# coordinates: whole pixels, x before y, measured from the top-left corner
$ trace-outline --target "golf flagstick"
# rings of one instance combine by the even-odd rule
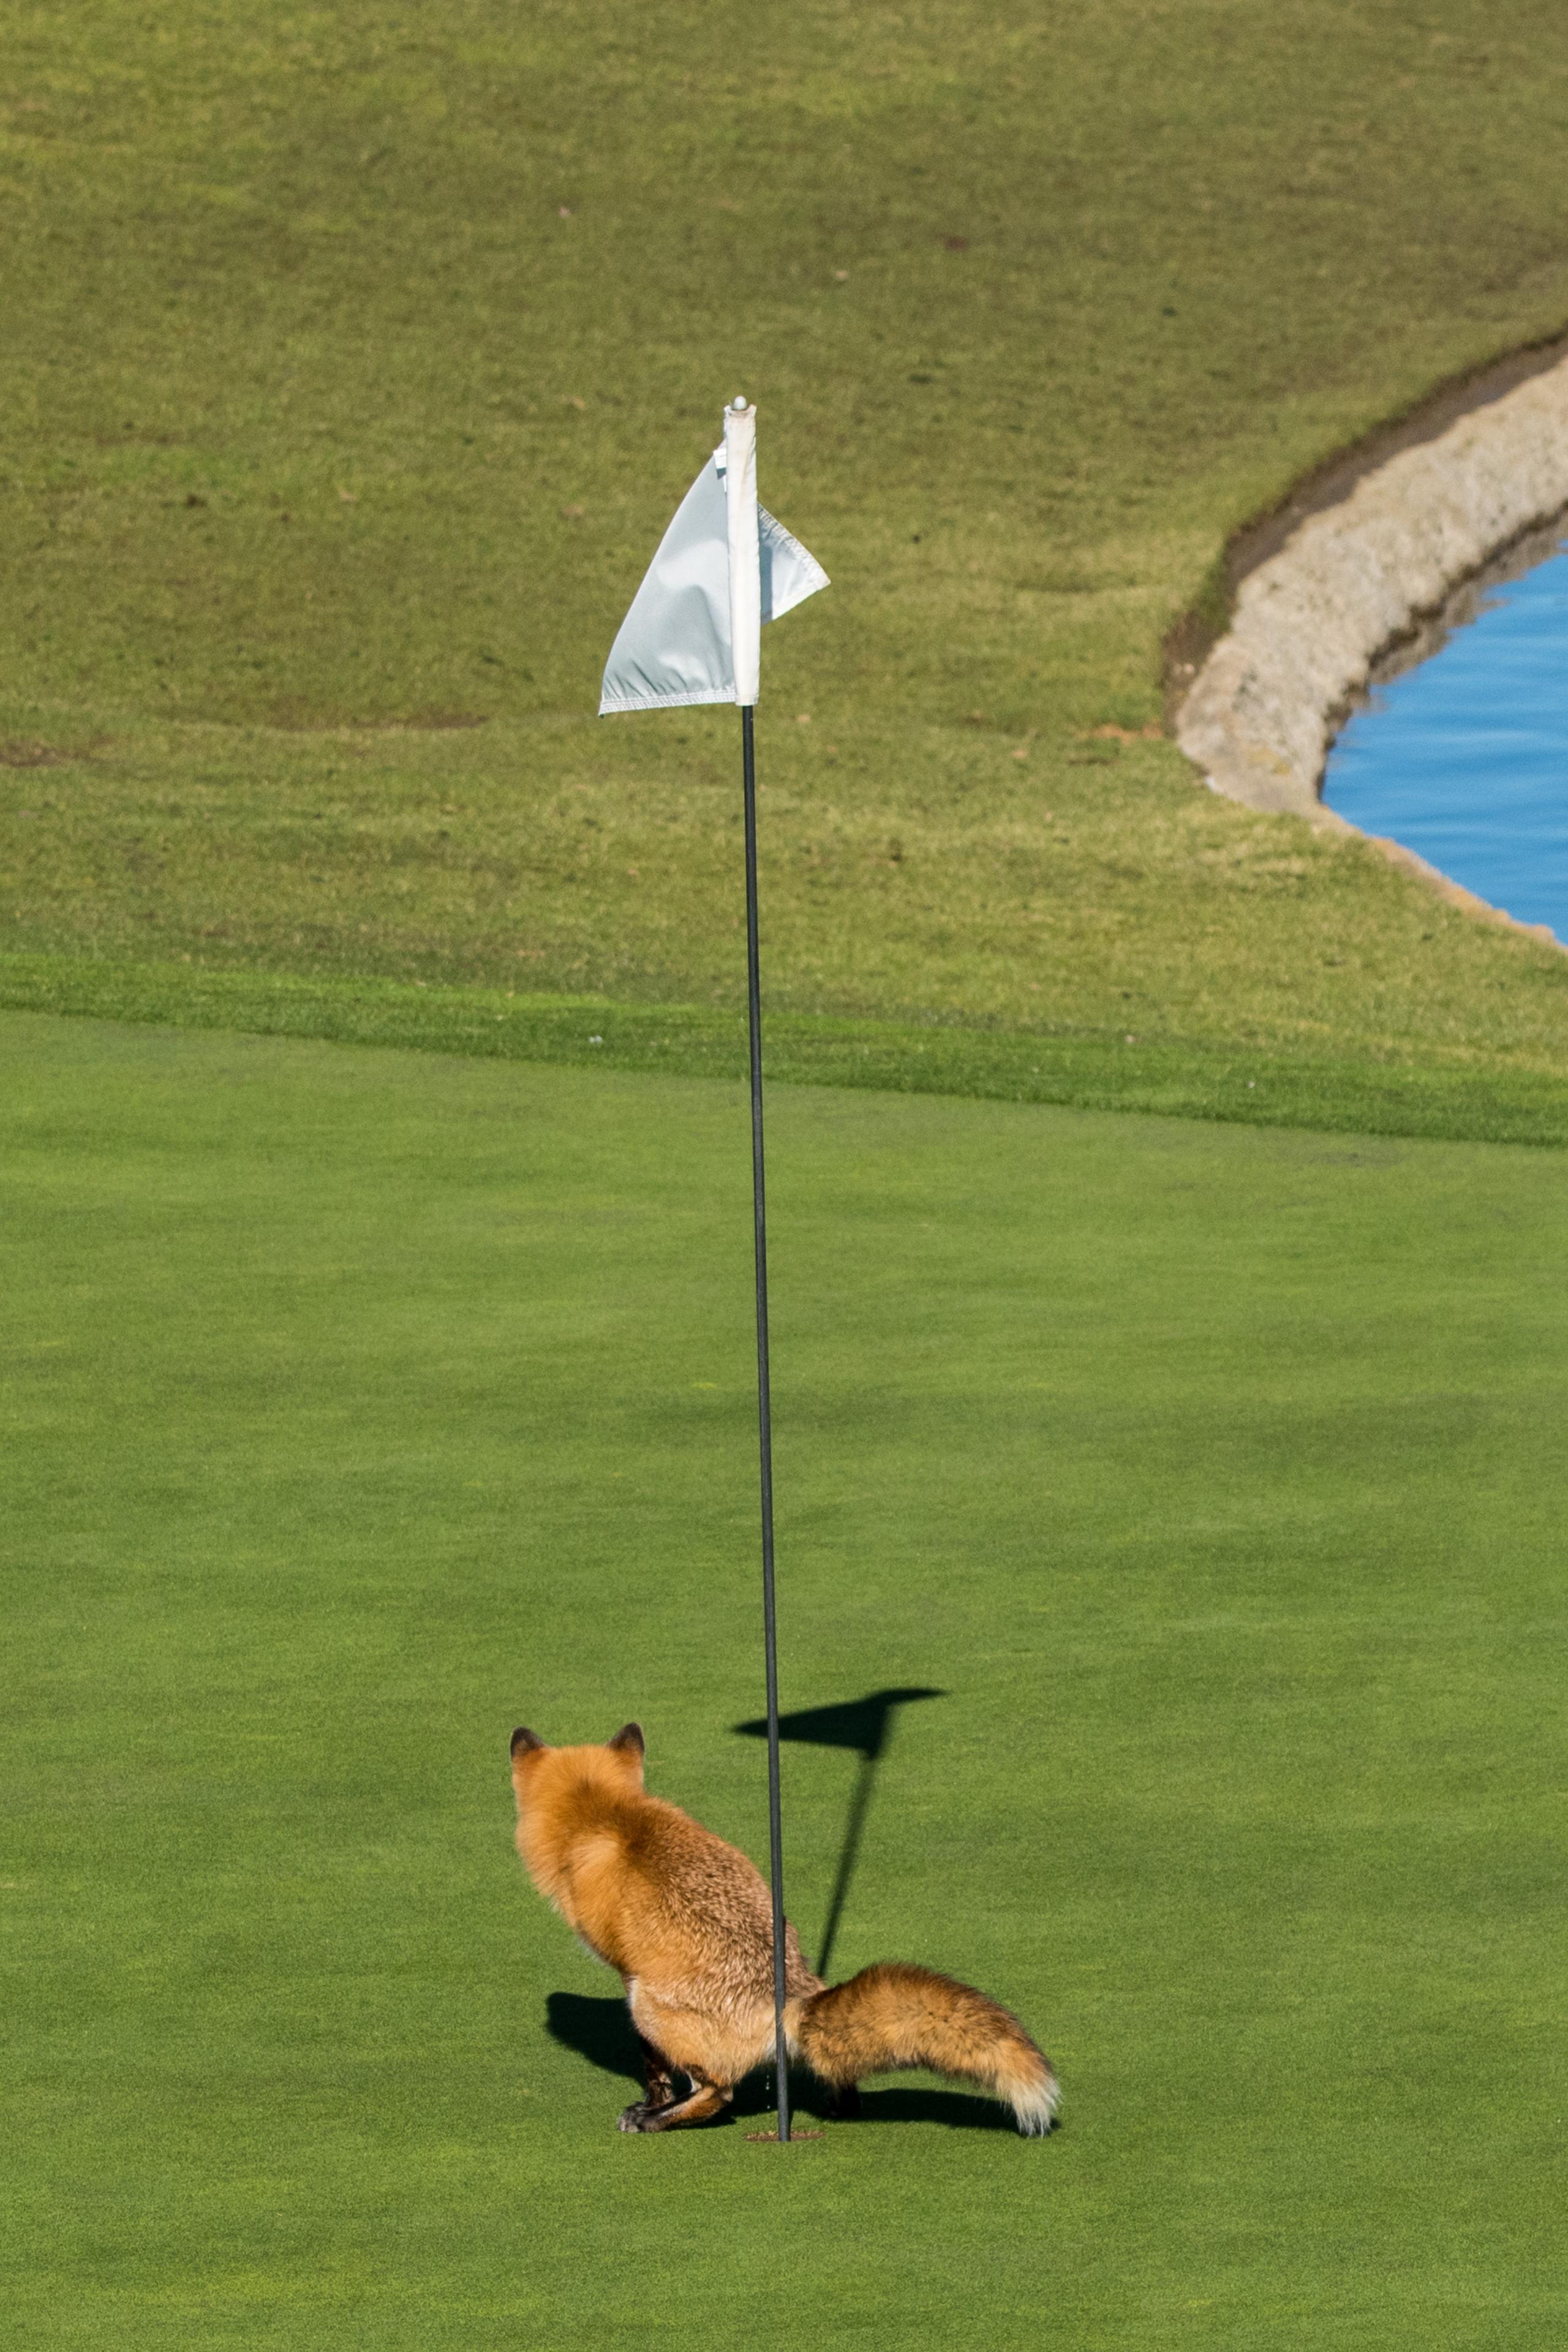
[[[749,1061],[752,1127],[761,1520],[766,1702],[777,2133],[781,2142],[791,2137],[787,2053],[784,2026],[785,1971],[781,1780],[772,1482],[770,1362],[768,1316],[754,740],[754,712],[760,687],[761,571],[757,504],[754,409],[739,400],[724,413],[725,483],[733,692],[741,709],[747,936]]]
[[[775,2051],[778,2138],[787,2141],[791,2135],[786,2038],[784,2033],[785,1964],[782,1838],[782,1807],[772,1472],[771,1413],[756,838],[753,706],[742,709],[748,950],[749,1056],[752,1113],[760,1476]]]
[[[756,501],[755,410],[739,397],[724,413],[724,440],[677,511],[614,644],[605,675],[600,713],[728,701],[740,707],[742,721],[763,1616],[768,1759],[770,1867],[778,2140],[792,2137],[784,2011],[786,1988],[773,1501],[753,716],[760,687],[760,627],[828,583],[820,565]]]

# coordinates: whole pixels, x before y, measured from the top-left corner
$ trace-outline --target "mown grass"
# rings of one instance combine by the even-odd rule
[[[0,581],[0,910],[13,948],[726,1006],[738,996],[732,723],[722,713],[596,722],[597,668],[644,562],[737,387],[762,403],[765,494],[827,564],[836,586],[769,635],[762,742],[770,987],[790,1011],[1258,1049],[1563,1071],[1563,962],[1548,950],[1458,919],[1365,851],[1210,801],[1157,730],[1161,635],[1201,587],[1225,534],[1312,461],[1453,373],[1568,317],[1568,185],[1557,165],[1568,22],[1547,0],[1498,14],[1467,0],[1406,12],[1124,0],[1008,19],[960,5],[772,11],[733,48],[692,8],[454,5],[417,22],[377,4],[321,14],[184,4],[155,25],[96,4],[17,24],[0,164],[10,325],[0,363],[0,465],[13,557]]]
[[[831,1085],[886,1092],[953,1095],[1356,1133],[1559,1145],[1568,1142],[1568,1079],[1517,1061],[1500,1067],[1480,1055],[1368,1055],[1336,1049],[1279,1051],[1206,1039],[1026,1033],[927,1021],[919,1024],[772,1013],[765,1026],[764,1069],[772,1083]],[[0,957],[0,1006],[178,1028],[210,1029],[675,1076],[740,1078],[749,1066],[744,1014],[714,1007],[629,1004],[611,999],[377,980],[314,977],[42,955]]]
[[[602,1737],[634,1710],[648,1726],[653,1785],[763,1853],[760,1696],[744,1087],[5,1014],[7,1700],[4,1727],[7,2330],[29,2352],[249,2347],[716,2345],[1260,2352],[1536,2352],[1563,2334],[1560,1853],[1564,1195],[1554,1155],[1482,1146],[1342,1139],[1005,1105],[780,1088],[773,1108],[780,1575],[785,1706],[827,1705],[900,1684],[943,1693],[901,1717],[879,1772],[834,1973],[900,1953],[949,1967],[1018,2007],[1062,2067],[1064,2129],[1024,2144],[976,2103],[917,2082],[873,2087],[867,2120],[788,2151],[755,2146],[765,2087],[736,2127],[637,2142],[613,2128],[631,2089],[615,1987],[526,1886],[510,1846],[507,1734]],[[822,1934],[856,1764],[812,1746],[785,1751],[788,1894],[809,1949]]]

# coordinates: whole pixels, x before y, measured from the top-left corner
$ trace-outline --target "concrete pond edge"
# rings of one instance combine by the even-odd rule
[[[1232,543],[1233,612],[1229,629],[1173,680],[1180,693],[1172,728],[1179,747],[1217,793],[1257,810],[1300,815],[1321,830],[1357,831],[1322,803],[1320,784],[1336,731],[1371,683],[1422,658],[1476,609],[1480,586],[1520,573],[1551,551],[1553,526],[1568,515],[1568,345],[1560,341],[1496,365],[1465,387],[1444,387],[1426,410],[1322,469],[1276,513]],[[1398,844],[1377,839],[1382,853],[1466,910],[1560,948],[1549,927],[1518,924]]]

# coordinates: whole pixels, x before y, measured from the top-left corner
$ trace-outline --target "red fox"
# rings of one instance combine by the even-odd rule
[[[647,2095],[619,2116],[621,2131],[651,2133],[707,2121],[728,2106],[738,2081],[773,2056],[772,1898],[752,1861],[674,1805],[644,1791],[644,1734],[630,1722],[605,1744],[551,1748],[525,1727],[511,1735],[512,1774],[518,1806],[517,1846],[535,1885],[595,1955],[620,1971],[645,2060]],[[786,2032],[789,2046],[837,2095],[836,2115],[854,2115],[861,2076],[890,2069],[920,2066],[975,2083],[1010,2106],[1022,2134],[1048,2131],[1059,2095],[1051,2063],[1009,2012],[971,1987],[921,1967],[883,1961],[829,1989],[806,1967],[794,1928],[786,1927]]]

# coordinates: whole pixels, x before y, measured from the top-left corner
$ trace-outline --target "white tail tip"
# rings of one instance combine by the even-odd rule
[[[1054,2077],[1049,2077],[1042,2084],[1026,2090],[1016,2090],[1008,2095],[1019,2133],[1025,2137],[1042,2136],[1050,2131],[1059,2099],[1059,2086]]]

